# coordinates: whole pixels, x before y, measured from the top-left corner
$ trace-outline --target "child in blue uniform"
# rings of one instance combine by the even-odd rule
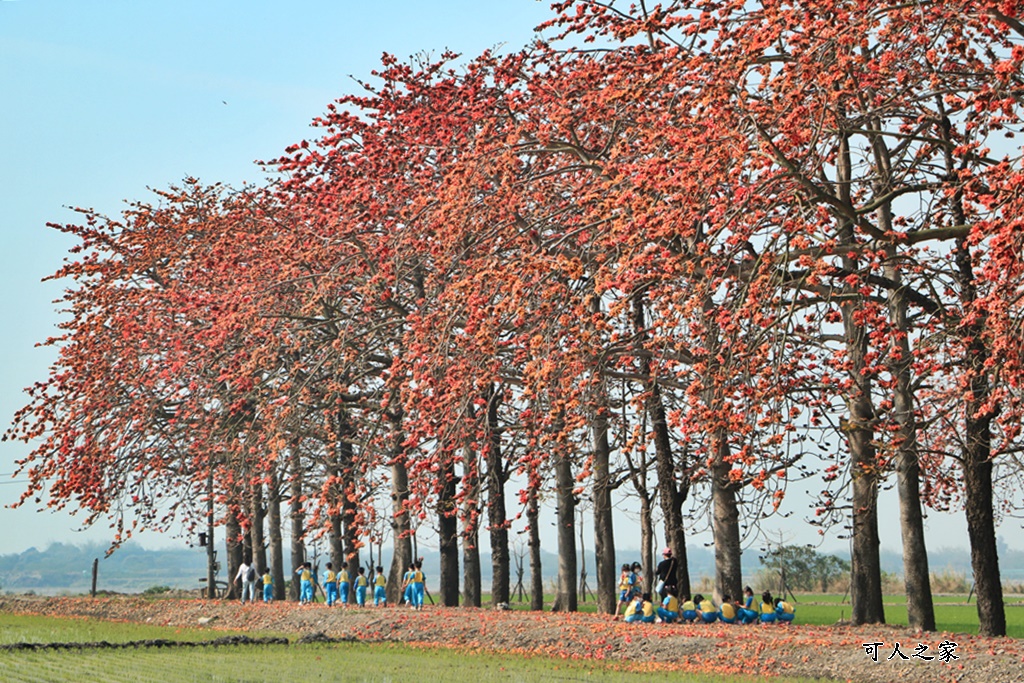
[[[333,569],[332,563],[328,561],[323,579],[323,583],[326,597],[327,604],[330,608],[336,603],[338,595],[338,590],[337,577]]]
[[[300,604],[312,604],[314,597],[312,583],[312,574],[311,563],[306,562],[296,569],[296,574],[300,580]]]
[[[759,607],[760,619],[761,623],[775,623],[777,616],[775,610],[775,604],[770,591],[765,591],[762,595],[762,600]]]
[[[376,566],[376,575],[374,579],[374,606],[386,606],[386,576],[384,575],[382,566]]]
[[[357,606],[361,607],[365,606],[368,582],[365,574],[365,570],[363,567],[359,567],[355,583],[355,593]]]
[[[270,569],[266,569],[262,577],[263,595],[263,602],[268,603],[273,601],[273,580],[269,570]]]
[[[347,607],[349,603],[350,591],[350,585],[349,574],[346,566],[342,564],[337,577],[338,581],[340,600],[342,605]]]
[[[775,610],[777,621],[780,623],[791,623],[795,617],[795,607],[790,603],[780,598],[776,600]]]
[[[743,604],[738,611],[738,615],[739,621],[743,624],[747,624],[754,623],[758,618],[758,612],[754,603],[754,595],[751,587],[747,585],[744,589],[744,597]]]
[[[422,563],[418,561],[414,565],[414,569],[411,580],[413,603],[415,609],[422,609],[424,601],[425,589],[425,577],[422,571]]]

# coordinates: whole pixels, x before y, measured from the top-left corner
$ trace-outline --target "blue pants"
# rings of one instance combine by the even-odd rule
[[[342,604],[346,605],[349,603],[350,583],[348,582],[339,582],[340,594],[340,600]]]
[[[386,603],[386,592],[384,586],[376,586],[374,592],[374,606],[382,605]]]
[[[705,612],[700,615],[704,623],[713,623],[718,619],[718,614],[714,612],[710,613]]]
[[[328,606],[332,606],[336,603],[338,598],[337,583],[332,582],[325,585],[326,600]]]
[[[300,583],[300,603],[312,603],[314,599],[313,589],[311,581],[303,580]]]
[[[776,613],[760,613],[760,619],[762,623],[774,623],[776,620]]]
[[[403,595],[403,599],[406,604],[411,605],[413,604],[413,599],[412,595],[413,593],[413,589],[412,584],[406,585]]]
[[[781,622],[792,622],[795,617],[795,613],[788,613],[782,612],[777,614],[777,620]]]
[[[273,598],[273,584],[264,584],[263,589],[263,602],[272,602]]]
[[[413,595],[414,603],[417,608],[421,608],[424,604],[425,586],[423,583],[413,584]]]
[[[757,619],[758,615],[756,611],[745,608],[740,608],[738,612],[738,617],[741,623],[746,624],[754,623]]]
[[[366,598],[367,586],[357,586],[355,592],[356,604],[361,607],[365,606]]]
[[[666,609],[662,607],[657,607],[657,615],[661,618],[664,623],[671,623],[675,621],[679,616],[678,612],[673,612]]]

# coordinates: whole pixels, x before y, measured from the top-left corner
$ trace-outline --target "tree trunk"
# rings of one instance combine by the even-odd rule
[[[875,413],[871,395],[872,379],[865,362],[868,346],[866,333],[857,316],[865,304],[855,285],[845,284],[843,288],[844,301],[840,306],[843,320],[848,371],[851,385],[846,397],[848,417],[843,426],[849,448],[852,485],[852,506],[851,599],[852,603],[851,620],[853,624],[884,623],[884,610],[882,602],[877,513],[877,495],[880,472],[874,445],[874,427]],[[848,135],[842,134],[837,162],[837,198],[846,206],[853,208],[851,196],[852,168]],[[855,241],[854,226],[842,216],[839,231],[839,243],[853,245]],[[859,268],[857,257],[848,253],[842,256],[844,268],[849,272],[857,272]]]
[[[487,409],[487,440],[486,449],[487,469],[487,506],[492,564],[492,580],[491,599],[492,605],[510,602],[510,583],[511,573],[507,518],[504,487],[508,477],[504,465],[501,448],[501,431],[497,412],[502,399],[501,391],[493,386],[489,390]]]
[[[643,345],[647,338],[644,304],[645,293],[641,290],[633,294],[633,321],[638,340],[641,374],[646,377],[645,384],[646,395],[645,405],[651,424],[654,437],[658,493],[664,521],[666,545],[671,549],[678,562],[677,573],[679,595],[690,594],[690,582],[685,541],[685,534],[682,507],[688,495],[689,489],[688,468],[684,458],[677,464],[673,456],[666,414],[660,390],[649,355]]]
[[[262,573],[268,566],[264,530],[266,512],[263,499],[263,482],[258,480],[251,485],[250,502],[250,517],[251,521],[250,532],[250,544],[252,548],[252,560],[256,567],[258,572]]]
[[[887,243],[883,276],[895,285],[888,290],[889,319],[892,330],[891,349],[887,358],[890,374],[895,380],[893,391],[893,417],[898,427],[894,441],[905,586],[909,626],[926,631],[936,631],[920,496],[920,471],[918,455],[917,420],[912,382],[912,353],[910,345],[911,328],[908,321],[908,302],[902,283],[902,277],[896,245]],[[876,179],[872,186],[876,197],[887,197],[892,189],[891,153],[882,134],[880,121],[871,124]],[[891,201],[884,201],[876,213],[878,228],[887,233],[894,229]]]
[[[234,580],[244,559],[244,549],[242,532],[238,517],[234,507],[229,504],[225,528],[225,536],[227,552],[228,568],[227,579],[229,583],[228,599],[237,599],[241,597],[241,583]]]
[[[305,525],[303,509],[301,498],[302,492],[301,473],[299,469],[298,454],[293,456],[290,486],[290,499],[289,503],[291,527],[291,566],[288,573],[290,581],[289,599],[296,602],[300,600],[300,583],[294,572],[306,561],[305,544],[304,546]]]
[[[544,607],[544,590],[542,572],[541,549],[539,526],[539,514],[538,483],[535,471],[531,473],[528,484],[527,516],[529,531],[528,541],[530,560],[530,610],[535,611],[542,611]]]
[[[920,495],[920,470],[918,456],[917,423],[912,384],[911,365],[912,359],[907,318],[907,302],[901,290],[896,288],[889,293],[890,320],[896,333],[894,354],[890,354],[890,372],[896,381],[893,398],[893,412],[898,427],[896,450],[896,466],[903,559],[905,591],[907,597],[908,623],[910,627],[928,631],[936,630]],[[895,264],[895,253],[891,253],[885,267],[885,276],[894,282],[900,282],[900,274]]]
[[[459,560],[458,537],[458,508],[455,500],[456,484],[453,465],[448,455],[441,454],[446,460],[439,469],[440,489],[438,503],[438,535],[440,566],[439,587],[439,598],[441,606],[454,607],[459,605]]]
[[[987,366],[991,356],[984,339],[985,315],[981,314],[980,319],[969,324],[966,360],[966,370],[970,383],[970,395],[965,400],[965,414],[963,460],[965,511],[971,548],[971,560],[974,577],[980,636],[1005,636],[1006,622],[999,568],[993,505],[993,475],[991,423],[998,410],[987,406],[991,392]],[[969,248],[965,240],[961,239],[956,244],[956,258],[961,284],[961,297],[968,312],[976,306],[975,283]]]
[[[608,434],[608,421],[605,386],[601,383],[599,401],[594,414],[592,426],[593,444],[593,472],[592,485],[594,528],[594,537],[597,607],[598,613],[613,614],[617,606],[617,572],[615,551],[610,464],[610,448]]]
[[[479,465],[474,451],[468,447],[464,449],[465,457],[463,488],[466,493],[463,505],[462,521],[463,567],[463,605],[473,607],[480,607],[482,599],[481,568],[479,546],[479,521],[480,511],[479,500],[480,492]]]
[[[398,605],[402,598],[402,578],[413,559],[413,555],[410,534],[410,517],[405,505],[409,495],[408,484],[408,476],[403,445],[404,435],[398,428],[401,417],[394,418],[396,433],[393,441],[394,449],[391,463],[392,507],[393,554],[389,572],[386,590],[387,602],[392,605]]]
[[[731,466],[728,460],[729,446],[726,434],[720,433],[714,437],[715,458],[712,475],[713,517],[716,577],[714,600],[720,605],[724,594],[738,600],[742,593],[741,545],[740,536],[739,511],[736,498],[736,486],[729,478]]]
[[[645,574],[649,584],[651,571],[650,566],[653,562],[652,558],[655,556],[654,519],[654,508],[652,496],[640,495],[640,534],[641,556]],[[618,589],[612,594],[618,602]]]
[[[281,510],[281,494],[279,478],[275,469],[270,475],[270,482],[268,486],[268,523],[270,556],[269,560],[273,585],[273,600],[284,600],[286,596],[285,583],[285,570],[283,560],[283,533]]]
[[[577,565],[575,531],[575,514],[576,500],[574,492],[575,482],[570,459],[565,454],[557,454],[555,463],[556,477],[558,560],[558,584],[552,611],[576,612],[578,607],[577,598]]]

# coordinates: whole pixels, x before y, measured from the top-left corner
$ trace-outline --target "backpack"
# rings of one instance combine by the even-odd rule
[[[255,582],[257,578],[257,573],[254,567],[250,566],[247,571],[245,575],[245,580],[248,582]]]

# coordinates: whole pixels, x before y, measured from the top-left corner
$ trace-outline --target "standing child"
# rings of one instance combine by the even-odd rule
[[[634,578],[635,578],[631,571],[630,565],[627,563],[622,565],[621,569],[619,587],[619,600],[615,614],[618,615],[629,602],[632,597],[632,589]]]
[[[376,566],[376,575],[374,579],[374,606],[386,606],[386,576],[384,575],[382,566]]]
[[[347,607],[349,603],[350,589],[351,586],[347,566],[342,565],[338,574],[338,582],[341,605]]]
[[[405,604],[415,608],[413,601],[413,597],[412,578],[415,571],[415,564],[411,562],[403,577],[403,601]]]
[[[334,571],[332,563],[328,561],[323,579],[323,583],[328,607],[332,607],[337,602],[338,592],[337,576]]]
[[[364,607],[365,605],[368,582],[365,573],[365,569],[360,565],[355,583],[355,591],[356,603],[358,607]]]
[[[268,603],[273,601],[273,580],[268,567],[265,571],[262,577],[263,595],[263,602]]]
[[[423,609],[425,590],[425,576],[422,570],[422,561],[417,561],[414,565],[414,569],[411,582],[413,597],[413,602],[416,609]]]
[[[300,578],[300,604],[312,604],[314,597],[312,583],[312,571],[310,562],[306,562],[296,569],[295,574]]]

